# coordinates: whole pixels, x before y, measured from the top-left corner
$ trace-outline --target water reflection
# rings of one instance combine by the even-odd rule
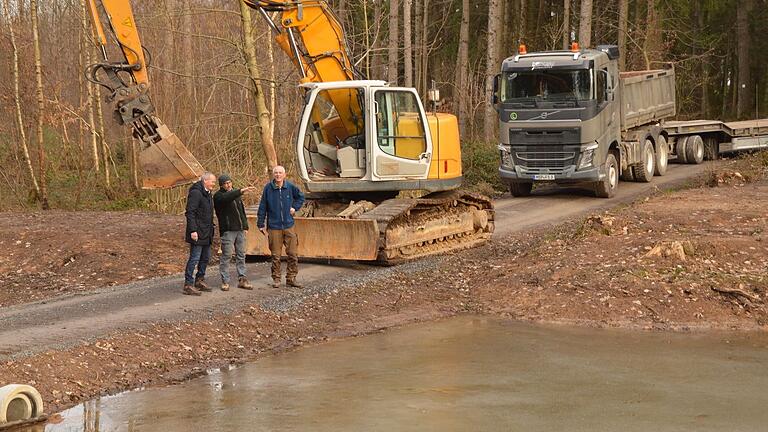
[[[250,365],[206,376],[182,385],[123,394],[94,400],[63,413],[63,423],[45,427],[46,432],[73,431],[294,431],[526,430],[719,431],[758,431],[768,424],[768,373],[768,336],[723,334],[697,335],[658,334],[541,327],[482,318],[463,317],[438,323],[418,325],[371,336],[335,342],[261,360]]]

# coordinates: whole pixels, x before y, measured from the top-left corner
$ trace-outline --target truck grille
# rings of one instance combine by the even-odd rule
[[[575,164],[577,153],[572,151],[563,151],[560,148],[560,151],[521,151],[515,152],[515,163],[520,166],[526,168],[526,171],[531,172],[554,173],[561,173],[566,168]]]

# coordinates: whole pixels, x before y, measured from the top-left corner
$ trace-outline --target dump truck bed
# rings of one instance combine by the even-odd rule
[[[618,95],[621,99],[621,130],[627,130],[674,116],[676,111],[675,98],[675,75],[673,69],[663,69],[661,70],[652,70],[624,72],[620,74],[620,87]]]

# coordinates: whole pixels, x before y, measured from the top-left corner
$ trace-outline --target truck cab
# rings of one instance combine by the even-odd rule
[[[499,115],[500,126],[499,145],[501,160],[499,172],[503,181],[508,184],[513,196],[528,195],[534,182],[545,181],[560,183],[588,182],[597,185],[607,182],[612,191],[618,181],[619,167],[606,164],[609,154],[615,151],[614,162],[619,160],[619,144],[621,140],[620,103],[615,90],[618,83],[618,49],[613,46],[602,46],[595,50],[552,51],[528,54],[524,51],[504,61],[494,83],[494,105]]]

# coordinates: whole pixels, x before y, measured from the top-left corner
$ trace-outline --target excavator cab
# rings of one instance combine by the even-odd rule
[[[428,121],[419,97],[414,89],[389,87],[382,81],[361,80],[329,83],[312,83],[303,85],[308,91],[300,125],[298,147],[300,174],[309,191],[402,191],[402,182],[426,180],[430,169],[432,150],[432,139],[427,127]]]

